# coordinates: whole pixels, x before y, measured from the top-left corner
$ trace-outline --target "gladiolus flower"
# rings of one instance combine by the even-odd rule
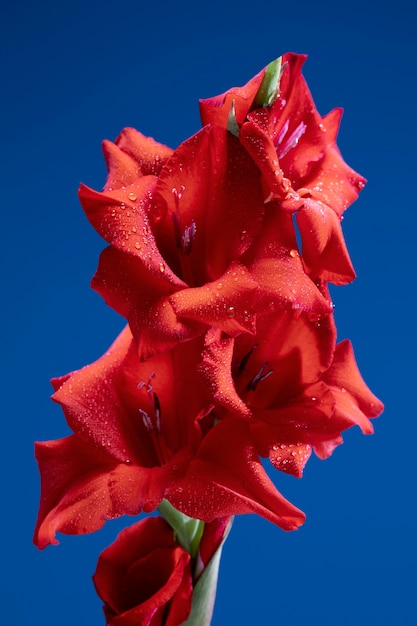
[[[67,438],[36,444],[36,452],[42,479],[41,501],[34,541],[41,548],[56,541],[55,532],[77,534],[95,531],[109,519],[125,514],[137,515],[140,511],[154,511],[164,497],[176,508],[191,517],[208,521],[233,514],[256,512],[287,530],[296,529],[303,521],[305,515],[280,495],[262,468],[248,425],[232,416],[217,425],[212,411],[213,401],[199,372],[203,342],[201,338],[181,344],[144,362],[139,362],[135,343],[127,327],[106,354],[91,365],[53,382],[56,390],[53,399],[61,405],[73,434]]]
[[[344,341],[336,345],[333,317],[315,322],[302,315],[298,316],[285,312],[278,315],[272,313],[259,318],[256,338],[241,335],[235,339],[220,339],[214,335],[208,338],[201,370],[210,382],[218,409],[219,418],[232,414],[238,416],[247,423],[261,456],[268,457],[276,468],[299,477],[313,449],[320,458],[326,458],[342,441],[341,432],[357,424],[365,434],[373,433],[373,428],[369,418],[378,417],[384,406],[369,390],[359,373],[350,342]],[[227,347],[229,360],[224,359]]]
[[[174,532],[164,519],[151,517],[140,521],[122,531],[114,543],[104,550],[98,561],[97,568],[93,578],[98,594],[105,603],[103,608],[108,626],[181,626],[190,614],[193,587],[190,555],[174,541]]]
[[[193,558],[175,539],[174,530],[163,518],[151,517],[142,520],[123,530],[114,542],[100,555],[93,579],[98,594],[105,603],[103,608],[108,626],[181,626],[190,616],[191,610],[200,612],[204,611],[204,624],[209,624],[213,607],[217,580],[217,571],[222,546],[231,523],[230,518],[220,518],[204,526],[197,557]]]
[[[291,220],[274,206],[266,206],[261,173],[248,148],[226,128],[206,126],[171,153],[154,142],[146,145],[140,134],[127,128],[113,144],[104,143],[109,170],[108,181],[102,193],[81,185],[79,196],[90,222],[110,245],[102,254],[92,285],[114,309],[127,318],[138,345],[139,357],[143,359],[205,333],[209,328],[214,327],[231,336],[255,332],[256,314],[272,303],[284,309],[295,306],[318,318],[332,311],[305,270],[302,260],[290,253],[297,248],[296,234]],[[125,162],[129,173],[122,175]],[[267,251],[264,244],[266,237],[270,244]],[[129,136],[128,153],[126,146],[125,136]],[[285,287],[291,283],[291,291]]]
[[[302,258],[306,269],[313,280],[318,278],[338,284],[350,282],[355,276],[344,240],[340,224],[343,212],[357,197],[366,180],[355,172],[344,162],[336,145],[336,139],[341,116],[341,109],[336,109],[322,118],[317,111],[307,85],[301,73],[301,68],[306,56],[288,53],[274,62],[242,88],[230,90],[223,95],[200,101],[200,109],[203,122],[230,128],[230,108],[232,102],[236,120],[235,133],[261,171],[263,177],[265,201],[278,200],[280,208],[291,213],[295,212],[303,246]],[[266,103],[259,103],[257,96],[268,77],[268,71],[273,66],[277,70],[275,95]]]

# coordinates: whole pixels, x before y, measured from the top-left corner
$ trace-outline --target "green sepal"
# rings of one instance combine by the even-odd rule
[[[227,130],[237,137],[239,136],[239,126],[237,122],[235,110],[235,102],[233,99],[232,102],[231,108],[229,112],[228,119]]]
[[[284,68],[282,65],[282,56],[269,63],[266,68],[264,76],[254,100],[253,108],[267,107],[272,105],[274,101],[278,98],[280,94],[279,85],[282,72]]]
[[[204,529],[204,522],[200,520],[191,518],[176,509],[166,500],[162,500],[161,504],[159,505],[158,510],[174,530],[176,542],[190,554],[192,558],[196,557],[201,539]]]

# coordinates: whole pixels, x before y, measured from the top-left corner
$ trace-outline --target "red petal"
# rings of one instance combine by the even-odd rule
[[[165,145],[158,142],[152,138],[144,135],[133,128],[127,127],[120,133],[115,142],[119,148],[137,162],[140,168],[142,175],[149,175],[147,174],[159,175],[161,169],[174,151]]]
[[[140,476],[140,469],[117,464],[114,460],[74,435],[65,439],[36,444],[36,454],[41,474],[41,500],[39,514],[33,542],[41,549],[52,543],[56,544],[55,533],[58,531],[69,534],[89,533],[101,528],[107,519],[111,519],[126,513],[133,514],[139,513],[143,503],[138,496],[138,481],[131,478]]]
[[[242,144],[251,156],[263,175],[269,192],[265,195],[268,196],[272,193],[274,197],[284,200],[293,193],[290,182],[279,165],[276,151],[271,137],[259,126],[250,121],[243,124],[240,131],[239,138]],[[296,210],[298,206],[296,202],[290,206],[292,210]],[[298,196],[294,196],[295,201],[299,200]]]
[[[314,283],[306,273],[299,254],[295,231],[291,216],[279,208],[278,202],[270,202],[267,206],[262,230],[245,257],[245,263],[248,267],[252,277],[260,286],[259,292],[258,309],[277,310],[286,307],[299,311],[306,311],[316,316],[327,315],[331,312],[331,307]]]
[[[322,118],[317,111],[310,91],[301,71],[302,66],[308,57],[291,53],[284,56],[287,66],[283,73],[280,84],[281,88],[280,99],[276,101],[270,110],[270,115],[275,126],[272,136],[273,141],[276,142],[278,133],[282,130],[284,124],[288,122],[288,129],[280,144],[283,148],[286,141],[301,123],[305,124],[306,128],[296,145],[288,151],[286,155],[279,159],[280,165],[288,178],[292,181],[296,189],[304,177],[310,170],[313,163],[321,159],[325,151],[326,143],[324,135],[321,129]],[[276,152],[280,152],[279,145]]]
[[[245,418],[249,418],[251,414],[250,410],[242,400],[237,393],[232,376],[232,360],[234,344],[234,340],[232,338],[219,340],[217,333],[207,333],[205,350],[202,355],[203,359],[200,368],[203,375],[211,391],[213,398],[217,403],[233,413]]]
[[[260,286],[260,298],[259,303],[264,303],[272,311],[287,307],[299,312],[305,311],[316,319],[329,314],[331,310],[330,306],[322,296],[314,284],[301,268],[294,259],[287,257],[264,259],[254,262],[250,269],[251,275]]]
[[[147,176],[139,180],[136,184],[124,189],[106,193],[97,192],[83,185],[79,188],[79,197],[88,218],[99,234],[114,247],[141,259],[149,272],[161,280],[183,284],[172,272],[161,255],[158,249],[150,227],[148,215],[149,209],[149,197],[155,187],[156,177]]]
[[[322,124],[326,137],[326,148],[323,159],[316,165],[300,183],[303,189],[297,188],[303,196],[307,190],[309,196],[315,200],[322,202],[332,208],[340,218],[346,208],[356,200],[360,191],[364,187],[366,180],[345,163],[336,144],[336,137],[342,113],[342,109],[335,109],[322,119]]]
[[[127,154],[122,151],[113,143],[105,139],[102,144],[102,148],[108,169],[108,173],[104,189],[109,191],[134,184],[142,175],[139,168],[138,163]]]
[[[236,335],[244,331],[253,332],[254,328],[254,315],[258,286],[244,266],[238,263],[232,263],[225,273],[216,282],[208,283],[201,287],[180,290],[171,296],[170,301],[177,316],[183,320],[188,319],[218,328],[231,335]]]
[[[356,363],[351,343],[346,340],[337,345],[333,364],[326,374],[324,379],[329,386],[336,400],[336,413],[335,418],[345,423],[343,429],[355,424],[359,425],[363,433],[368,434],[373,433],[373,427],[368,418],[375,418],[383,411],[383,405],[369,389],[361,376]]]
[[[97,272],[92,281],[92,287],[101,294],[109,306],[128,319],[132,331],[137,340],[138,353],[141,359],[147,358],[161,351],[169,349],[179,342],[193,338],[204,331],[203,322],[178,320],[177,316],[170,301],[170,295],[183,283],[177,278],[172,282],[166,279],[166,275],[150,257],[149,264],[145,264],[141,259],[122,252],[110,246],[102,252]]]
[[[106,604],[106,614],[113,617],[112,623],[126,626],[132,624],[150,624],[154,614],[161,609],[172,614],[173,608],[181,621],[173,622],[178,624],[188,617],[191,607],[192,583],[189,563],[190,559],[189,555],[175,543],[172,528],[161,518],[146,518],[121,532],[114,543],[104,550],[99,559],[96,572],[93,578],[98,593]]]
[[[208,522],[219,517],[247,513],[256,513],[275,523],[285,530],[294,530],[302,524],[305,518],[304,514],[285,499],[276,489],[264,470],[257,454],[246,422],[232,418],[223,420],[211,430],[204,440],[197,456],[190,464],[187,476],[166,494],[170,502],[177,508],[189,516],[198,518]]]
[[[299,390],[297,395],[284,401],[280,404],[272,404],[265,408],[252,407],[254,419],[250,425],[252,434],[257,445],[258,452],[261,456],[269,457],[274,466],[281,471],[301,477],[304,466],[310,456],[312,448],[319,444],[331,441],[339,434],[340,430],[337,423],[333,421],[334,408],[335,404],[334,396],[323,382],[318,382]]]
[[[260,86],[265,73],[265,68],[243,86],[232,88],[220,95],[210,98],[200,100],[200,113],[203,125],[210,124],[227,128],[228,118],[233,102],[235,107],[236,119],[240,125],[245,118],[251,107]]]
[[[306,269],[313,279],[320,278],[338,285],[346,284],[352,281],[356,275],[349,257],[338,215],[330,207],[322,203],[306,198],[302,207],[296,217],[302,240],[302,254]]]
[[[264,209],[260,175],[258,170],[236,138],[224,129],[206,127],[178,147],[161,173],[155,191],[155,206],[152,212],[153,228],[159,248],[174,270],[181,276],[174,264],[179,255],[172,221],[177,221],[181,236],[185,229],[194,223],[195,229],[191,250],[185,261],[189,264],[188,275],[181,274],[190,286],[199,286],[217,279],[222,275],[233,261],[238,260],[251,244],[262,223]]]
[[[199,550],[199,557],[203,565],[206,566],[209,562],[228,532],[234,519],[230,517],[224,517],[222,518],[218,518],[209,523],[205,524],[203,536],[200,543]]]
[[[133,423],[127,407],[122,401],[117,387],[122,374],[128,365],[136,351],[130,330],[126,327],[106,353],[94,363],[68,375],[61,383],[52,398],[63,407],[69,426],[75,431],[89,439],[95,448],[101,447],[115,462],[123,463],[136,457],[136,447],[142,448],[138,435],[138,427]],[[152,456],[146,455],[147,461],[151,461]],[[135,389],[138,380],[132,384]]]
[[[312,449],[310,444],[298,442],[296,443],[283,443],[272,445],[269,455],[269,459],[274,467],[279,470],[293,475],[297,477],[302,477],[303,470],[309,458],[310,458]]]
[[[256,391],[251,392],[251,405],[271,408],[283,406],[288,398],[294,398],[309,385],[318,381],[329,366],[333,359],[336,333],[333,317],[329,316],[317,322],[311,321],[304,314],[296,317],[290,312],[283,312],[279,314],[271,313],[258,318],[256,338],[240,337],[235,341],[236,348],[234,362],[238,364],[256,342],[256,347],[251,354],[249,360],[239,375],[239,389],[242,389],[242,395],[246,395],[244,391],[250,381],[265,363],[273,370],[273,374],[263,381],[258,393]]]
[[[149,174],[158,175],[162,167],[173,151],[165,145],[155,142],[151,137],[147,137],[132,128],[125,128],[118,137],[115,143],[105,140],[102,146],[108,170],[108,175],[104,189],[109,191],[133,184],[138,179]]]

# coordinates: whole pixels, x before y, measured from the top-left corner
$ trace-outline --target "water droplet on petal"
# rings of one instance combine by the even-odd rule
[[[128,197],[130,200],[135,201],[137,199],[137,195],[135,193],[131,192],[129,192]]]
[[[160,263],[159,266],[159,271],[162,273],[166,272],[165,271],[165,265],[162,263]]]

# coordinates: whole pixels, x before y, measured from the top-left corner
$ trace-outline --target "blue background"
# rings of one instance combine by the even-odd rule
[[[131,519],[125,518],[108,523],[103,531],[84,537],[61,537],[61,545],[40,552],[30,543],[39,499],[39,478],[33,455],[33,441],[58,438],[68,433],[60,408],[50,402],[49,379],[89,363],[104,352],[124,323],[88,286],[104,244],[89,225],[76,199],[79,181],[100,189],[106,177],[100,146],[102,138],[114,139],[123,127],[131,125],[173,148],[199,128],[198,98],[215,95],[232,86],[242,84],[274,58],[287,51],[309,53],[304,72],[322,115],[337,105],[345,109],[338,143],[347,162],[370,180],[359,200],[346,213],[344,232],[358,276],[352,285],[332,290],[340,338],[351,338],[364,379],[387,406],[384,415],[375,422],[376,435],[364,438],[357,429],[346,434],[345,442],[328,461],[310,460],[302,481],[274,472],[270,474],[281,491],[308,514],[304,528],[289,535],[254,515],[237,519],[224,551],[213,626],[266,624],[299,626],[307,622],[329,626],[407,626],[416,625],[415,474],[416,411],[413,399],[416,387],[415,278],[416,219],[415,196],[415,15],[405,0],[394,3],[317,1],[233,3],[216,0],[203,4],[182,1],[166,4],[124,0],[96,3],[74,1],[23,3],[4,5],[1,29],[2,140],[1,197],[2,344],[0,353],[3,438],[1,458],[2,491],[0,595],[2,623],[18,626],[89,626],[105,624],[91,580],[98,554]]]

